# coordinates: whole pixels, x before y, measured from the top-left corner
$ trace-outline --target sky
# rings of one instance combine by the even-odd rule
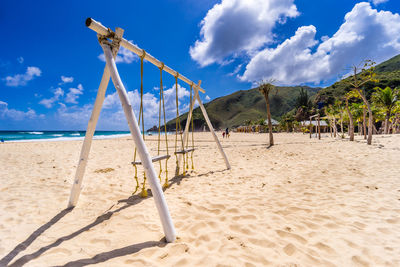
[[[103,53],[94,32],[85,26],[86,17],[91,17],[111,29],[118,27],[125,29],[124,37],[183,75],[195,82],[201,80],[206,93],[200,96],[204,102],[238,91],[252,88],[261,80],[274,80],[277,85],[305,85],[319,87],[328,86],[349,72],[349,66],[358,64],[367,59],[380,63],[400,53],[400,3],[396,0],[376,0],[364,1],[342,0],[225,0],[219,1],[201,0],[117,1],[23,1],[1,0],[0,5],[1,50],[0,57],[0,130],[85,130],[91,113],[105,65]],[[140,69],[140,59],[131,52],[122,48],[116,60],[118,69],[136,115],[139,109]],[[159,69],[150,63],[144,62],[144,109],[146,129],[158,123],[159,80]],[[128,130],[127,124],[115,89],[110,82],[98,124],[97,130]],[[174,77],[164,72],[163,76],[167,119],[176,117]],[[179,113],[187,112],[189,103],[189,85],[179,81]]]

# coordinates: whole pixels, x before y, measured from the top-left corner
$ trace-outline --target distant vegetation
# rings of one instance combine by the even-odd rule
[[[272,118],[279,121],[281,130],[290,131],[295,128],[299,130],[299,122],[308,119],[310,115],[318,113],[331,123],[332,128],[336,133],[339,123],[343,137],[346,129],[350,132],[349,128],[365,134],[367,126],[368,108],[360,95],[361,92],[371,106],[371,111],[373,115],[373,122],[372,129],[377,132],[380,127],[386,132],[400,130],[400,107],[399,100],[400,76],[400,54],[376,66],[371,69],[374,73],[373,78],[363,83],[358,92],[354,87],[354,75],[341,80],[325,88],[314,88],[306,86],[281,87],[276,85],[276,90],[269,94],[270,109]],[[204,104],[212,123],[216,129],[233,128],[243,125],[260,125],[267,118],[266,105],[264,98],[257,88],[238,91],[229,95],[217,98],[208,103]],[[196,108],[193,113],[195,129],[200,131],[206,124],[200,109]],[[166,124],[169,131],[175,131],[175,118]],[[186,122],[187,113],[180,116],[180,120],[183,128]]]
[[[266,105],[264,98],[259,92],[257,87],[249,90],[241,90],[229,95],[217,98],[208,103],[204,104],[213,126],[217,129],[223,129],[227,127],[236,127],[242,125],[247,121],[253,122],[267,119]],[[285,87],[276,86],[276,90],[270,94],[271,114],[273,119],[279,119],[286,113],[290,111],[294,108],[300,89],[305,90],[309,96],[315,96],[316,94],[321,88],[313,88],[305,86]],[[194,125],[197,130],[202,129],[206,124],[200,109],[196,108],[193,113],[194,115]],[[175,118],[167,123],[168,130],[175,130]],[[187,113],[180,116],[181,125],[185,125],[187,117]]]

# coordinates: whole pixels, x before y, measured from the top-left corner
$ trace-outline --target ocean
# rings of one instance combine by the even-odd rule
[[[83,140],[85,135],[86,131],[0,131],[0,140],[4,140],[5,142],[14,141],[12,142],[31,141],[54,141],[77,140]],[[106,139],[127,136],[131,135],[129,131],[96,131],[94,135],[94,139]]]

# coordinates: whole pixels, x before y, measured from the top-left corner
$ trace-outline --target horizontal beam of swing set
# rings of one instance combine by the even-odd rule
[[[163,70],[169,73],[173,76],[181,80],[197,89],[203,93],[206,91],[195,83],[190,80],[176,71],[166,65],[163,65],[163,62],[160,61],[146,52],[144,54],[144,50],[133,44],[127,40],[122,37],[120,41],[120,46],[121,46],[140,56],[144,55],[144,59],[150,62],[155,65],[159,68],[163,67]],[[96,21],[91,18],[86,18],[86,26],[97,33],[108,38],[112,40],[118,38],[116,34],[109,28],[107,28],[100,23]]]

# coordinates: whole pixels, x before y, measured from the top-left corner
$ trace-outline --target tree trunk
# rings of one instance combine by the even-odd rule
[[[367,105],[369,115],[368,122],[368,131],[367,144],[370,145],[372,144],[372,140],[373,126],[373,115],[372,110],[367,100],[365,98],[365,101]]]
[[[367,135],[366,120],[366,110],[367,109],[363,108],[363,129],[364,139],[367,139]]]
[[[337,134],[336,119],[334,116],[333,126],[334,128],[334,138],[336,138]]]
[[[343,119],[341,114],[340,124],[341,128],[341,138],[344,138],[344,134],[343,123]]]
[[[350,141],[354,141],[354,130],[353,117],[351,112],[350,111],[348,104],[348,100],[346,97],[346,108],[349,118],[349,133]]]
[[[271,115],[270,110],[269,97],[269,93],[265,92],[264,91],[264,96],[266,101],[267,111],[268,124],[269,130],[269,146],[273,146],[274,144],[272,128]]]
[[[362,129],[361,124],[358,120],[358,135],[361,136],[362,134]]]
[[[385,121],[385,125],[384,132],[385,134],[389,134],[389,122],[390,114],[388,111],[386,114]]]

